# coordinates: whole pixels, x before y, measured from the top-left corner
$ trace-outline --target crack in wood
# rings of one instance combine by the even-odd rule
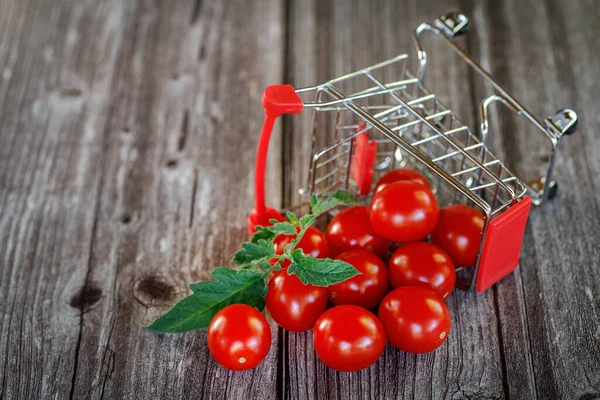
[[[112,336],[116,323],[116,317],[111,325],[111,326],[106,343],[103,354],[102,359],[102,364],[105,365],[106,355],[108,352],[109,356],[109,362],[107,367],[107,371],[105,375],[103,380],[102,389],[100,393],[100,399],[104,398],[104,395],[107,383],[111,378],[115,370],[116,354],[114,350],[110,348],[110,343]]]
[[[505,398],[509,399],[510,395],[507,369],[505,351],[504,345],[505,346],[503,334],[502,329],[502,320],[500,316],[500,307],[498,298],[499,296],[497,285],[494,285],[493,288],[494,306],[494,310],[496,318],[497,331],[501,365],[502,375],[502,384]]]
[[[100,177],[99,177],[95,192],[96,203],[94,207],[90,242],[88,248],[88,252],[87,269],[83,285],[83,290],[86,291],[91,277],[94,251],[98,233],[100,214],[100,207],[101,203],[100,199],[105,180],[108,149],[109,143],[108,138],[111,128],[109,122],[117,106],[117,102],[113,102],[109,108],[105,125],[102,134],[102,147],[101,160],[99,164]],[[85,313],[80,312],[79,330],[75,350],[73,368],[69,398],[73,399],[75,391],[79,362],[79,355],[82,341],[84,318]],[[113,92],[118,81],[116,72],[110,78],[109,86]],[[117,58],[115,65],[120,66],[122,62],[122,53]]]
[[[285,370],[287,364],[283,361],[287,359],[286,354],[286,348],[285,343],[287,338],[284,331],[281,327],[277,326],[277,334],[278,338],[277,347],[277,362],[276,389],[276,395],[278,399],[282,399],[286,397],[284,392],[285,384]]]
[[[77,88],[69,87],[65,87],[67,88],[61,88],[59,91],[59,95],[62,97],[79,97],[83,94],[82,93],[81,89]]]
[[[205,45],[204,41],[201,41],[198,51],[198,56],[197,58],[199,62],[202,62],[205,58],[205,51],[206,53]]]
[[[82,290],[86,293],[91,273],[95,239],[97,231],[99,216],[100,201],[97,201],[95,207],[94,218],[92,226],[92,233],[89,248],[89,253],[87,265],[87,269]],[[83,331],[84,314],[83,310],[80,314],[79,328],[74,357],[73,370],[69,398],[73,399],[75,390],[79,361],[79,354],[81,346]],[[98,186],[97,192],[99,196],[102,185],[104,174],[104,168],[101,168],[101,174]]]
[[[177,148],[179,152],[183,151],[186,144],[187,139],[189,130],[189,110],[186,109],[183,114],[181,127],[178,139],[178,143]]]
[[[196,199],[198,184],[198,172],[194,167],[194,177],[192,189],[192,194],[190,208],[190,212],[188,226],[191,229],[193,225],[194,218],[196,206]]]
[[[290,204],[293,190],[291,185],[292,179],[291,169],[289,164],[292,160],[292,146],[294,142],[293,120],[286,115],[282,115],[281,160],[282,163],[281,184],[282,191],[281,196],[281,206],[286,207]],[[293,38],[292,34],[295,20],[292,17],[292,11],[293,5],[291,0],[285,0],[284,5],[284,41],[283,64],[283,82],[293,82],[293,69],[291,65],[291,59],[293,42]]]
[[[198,20],[201,14],[202,2],[202,0],[195,0],[194,4],[190,18],[190,25],[194,25]]]

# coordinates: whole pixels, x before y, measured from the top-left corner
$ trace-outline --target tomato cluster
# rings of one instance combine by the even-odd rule
[[[486,218],[478,211],[465,205],[452,205],[441,210],[426,178],[415,170],[399,169],[388,173],[377,182],[370,206],[352,206],[341,211],[330,221],[325,235],[315,228],[310,227],[296,247],[315,258],[332,257],[353,265],[360,274],[342,282],[324,288],[305,284],[296,276],[288,274],[289,261],[271,275],[265,300],[267,309],[275,322],[284,329],[294,332],[313,330],[314,347],[317,355],[330,368],[346,372],[359,371],[376,362],[383,352],[387,341],[400,350],[413,353],[431,352],[441,346],[448,336],[451,324],[450,314],[444,301],[455,288],[457,267],[469,267],[475,264]],[[208,329],[208,343],[211,354],[221,365],[234,370],[253,368],[267,356],[271,335],[266,319],[254,308],[244,305],[232,305],[218,312]],[[274,240],[275,254],[282,254],[284,247],[294,239],[295,235],[281,235]],[[394,252],[390,250],[392,242],[400,244]]]

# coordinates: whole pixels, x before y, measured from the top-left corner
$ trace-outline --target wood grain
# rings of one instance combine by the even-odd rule
[[[201,396],[220,398],[272,398],[275,392],[277,339],[267,360],[254,371],[236,375],[222,369],[209,357],[204,334],[152,335],[141,328],[186,294],[188,284],[204,278],[215,265],[227,265],[236,247],[246,237],[245,216],[252,206],[252,169],[239,167],[252,165],[262,114],[260,104],[261,89],[271,80],[282,80],[281,8],[278,2],[237,3],[185,2],[83,2],[55,7],[46,2],[14,5],[12,22],[23,20],[22,32],[27,40],[3,25],[5,49],[16,53],[12,62],[3,62],[4,70],[10,69],[13,76],[2,81],[2,255],[2,377],[2,397],[117,398]],[[268,176],[270,200],[280,206],[279,140],[275,138]]]
[[[573,2],[565,0],[482,2],[467,0],[347,1],[277,0],[210,2],[198,0],[154,1],[80,1],[0,0],[0,398],[445,398],[600,398],[600,207],[596,193],[600,185],[600,139],[594,130],[600,123],[596,99],[598,92],[600,15],[593,0]],[[245,218],[252,206],[254,152],[263,115],[259,99],[265,85],[287,81],[298,87],[315,84],[406,51],[413,55],[412,29],[450,9],[459,9],[471,18],[472,30],[460,42],[540,119],[565,106],[577,111],[581,119],[579,132],[561,141],[557,199],[532,211],[526,231],[520,269],[483,294],[458,292],[448,300],[454,324],[447,344],[432,354],[414,356],[389,347],[373,367],[351,375],[327,369],[314,354],[311,333],[287,333],[273,324],[273,348],[264,363],[253,371],[234,373],[220,368],[208,354],[204,332],[170,335],[149,334],[142,328],[186,294],[188,284],[208,277],[213,266],[226,265],[246,234]],[[268,199],[272,206],[299,203],[297,189],[306,185],[311,142],[310,124],[301,118],[284,118],[273,136],[267,169]],[[436,41],[425,39],[432,59],[426,83],[473,127],[485,86]],[[493,108],[491,142],[494,150],[517,172],[535,174],[544,157],[535,138],[522,130],[519,120],[500,108]]]
[[[600,213],[594,189],[598,183],[598,162],[588,151],[600,146],[594,128],[597,116],[586,116],[590,109],[590,93],[597,92],[598,85],[590,74],[598,65],[598,60],[577,59],[576,55],[585,53],[585,42],[578,38],[597,29],[589,3],[570,4],[555,2],[536,3],[515,13],[516,3],[501,7],[483,7],[478,13],[486,24],[488,37],[495,37],[494,43],[506,43],[502,58],[489,57],[491,70],[500,69],[500,79],[512,88],[515,95],[540,116],[549,115],[559,108],[570,107],[576,110],[583,124],[577,133],[561,141],[561,160],[558,165],[559,196],[531,214],[523,245],[521,268],[497,286],[504,351],[511,397],[570,398],[597,398],[600,391],[600,332],[597,324],[599,305],[599,258],[596,242],[599,232]],[[528,139],[518,135],[501,135],[512,140],[503,140],[504,152],[517,163],[526,163],[531,154],[522,148]],[[542,26],[526,23],[535,20],[548,21]],[[515,28],[519,30],[520,35],[509,35]],[[506,61],[524,59],[519,63]]]

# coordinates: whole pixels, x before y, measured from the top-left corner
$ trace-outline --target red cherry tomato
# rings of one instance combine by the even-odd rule
[[[304,253],[315,258],[325,258],[329,257],[329,249],[327,241],[323,233],[313,227],[309,227],[296,247],[302,249]],[[280,255],[284,253],[284,249],[297,235],[285,235],[281,234],[274,239],[275,253]],[[282,268],[287,268],[290,264],[289,260],[286,260],[281,264]]]
[[[264,316],[259,311],[252,307],[244,304],[236,304],[225,307],[214,315],[208,329],[208,348],[213,358],[224,367],[231,370],[245,370],[253,368],[260,364],[269,352],[271,341],[271,333],[270,328]]]
[[[340,212],[332,219],[327,228],[327,239],[330,252],[330,256],[334,257],[346,251],[354,249],[363,249],[373,253],[380,257],[384,257],[390,245],[390,241],[377,234],[371,226],[368,215],[368,211],[366,207],[362,206],[355,206],[344,209]]]
[[[344,261],[354,266],[361,274],[353,277],[345,281],[327,287],[328,296],[330,301],[336,305],[355,305],[367,309],[371,309],[377,306],[377,305],[385,295],[389,287],[389,282],[388,273],[385,264],[378,257],[371,253],[360,249],[355,250],[351,250],[341,254],[337,259]]]
[[[374,196],[369,209],[371,225],[377,233],[384,237],[397,242],[409,242],[421,240],[431,233],[437,223],[439,212],[437,202],[429,188],[419,183],[408,181],[400,181],[389,184]]]
[[[485,218],[483,214],[474,208],[460,204],[449,206],[441,210],[438,223],[432,233],[431,239],[433,243],[443,248],[450,256],[457,267],[467,267],[475,265],[482,237],[485,222]]]
[[[378,181],[375,188],[374,193],[378,193],[380,191],[389,184],[394,182],[401,181],[411,181],[419,183],[424,185],[430,189],[430,185],[428,181],[422,174],[415,170],[407,168],[402,168],[390,171],[381,177]]]
[[[342,372],[353,372],[365,369],[377,361],[383,352],[386,344],[386,338],[383,325],[375,315],[365,309],[351,305],[335,306],[327,311],[318,319],[313,332],[314,348],[319,358],[329,367]]]
[[[406,286],[418,286],[428,288],[444,299],[448,297],[454,288],[456,280],[456,273],[454,265],[449,255],[439,247],[429,243],[423,242],[415,242],[404,245],[396,250],[392,256],[389,263],[389,272],[391,284],[395,288]]]
[[[381,302],[378,315],[385,328],[388,340],[400,350],[412,353],[423,353],[430,352],[436,349],[447,339],[451,325],[451,318],[447,307],[443,300],[429,289],[418,287],[401,287],[390,292]]]
[[[268,292],[266,298],[266,305],[273,320],[284,329],[295,332],[300,332],[308,330],[312,328],[317,320],[326,309],[327,305],[327,288],[303,284],[297,276],[288,274],[286,269],[280,271],[276,271],[271,278],[268,285]]]

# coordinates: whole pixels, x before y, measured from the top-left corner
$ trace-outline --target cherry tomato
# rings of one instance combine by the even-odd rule
[[[424,185],[430,189],[430,185],[428,181],[422,174],[415,170],[407,168],[402,168],[390,171],[381,177],[378,181],[375,188],[374,193],[378,193],[380,191],[389,184],[393,182],[402,181],[411,181],[419,183]]]
[[[363,249],[373,253],[380,257],[384,257],[390,245],[390,241],[377,234],[371,226],[368,215],[368,211],[366,207],[362,206],[354,206],[345,209],[338,213],[330,222],[327,229],[327,239],[330,252],[330,256],[334,257],[346,251],[354,249]]]
[[[262,362],[268,353],[271,345],[271,333],[270,328],[264,316],[259,311],[252,307],[244,304],[236,304],[225,307],[214,315],[208,329],[208,348],[213,358],[224,367],[231,370],[243,370],[252,369]]]
[[[437,223],[439,212],[437,202],[429,188],[419,183],[408,181],[397,181],[388,185],[373,197],[369,210],[371,225],[377,233],[384,237],[397,242],[409,242],[421,240],[431,233]]]
[[[443,248],[450,256],[457,267],[467,267],[475,265],[482,237],[485,222],[485,218],[482,213],[471,207],[460,204],[449,206],[441,210],[438,223],[432,233],[431,239],[433,243]]]
[[[377,361],[383,352],[386,344],[385,330],[382,324],[374,314],[360,307],[348,305],[334,307],[328,310],[320,317],[315,326],[313,333],[314,347],[317,355],[328,367],[344,372],[352,372],[359,371],[368,367]]]
[[[377,305],[385,295],[389,287],[389,282],[388,273],[385,264],[376,255],[364,250],[358,249],[356,250],[351,250],[341,254],[337,259],[344,261],[354,266],[361,274],[353,277],[347,280],[327,287],[328,296],[330,301],[336,305],[355,305],[367,309],[371,309],[377,306]]]
[[[395,288],[406,286],[418,286],[428,288],[444,299],[448,297],[454,288],[456,280],[456,273],[454,265],[450,257],[444,250],[437,246],[426,242],[415,242],[404,245],[396,250],[392,256],[389,263],[389,272],[391,284]]]
[[[274,321],[284,329],[295,332],[300,332],[308,330],[312,328],[317,320],[326,309],[327,305],[327,288],[303,284],[297,276],[288,274],[286,269],[280,271],[276,271],[271,278],[268,285],[268,292],[266,298],[266,305]]]
[[[385,328],[388,340],[400,350],[412,353],[423,353],[430,352],[438,348],[447,339],[451,325],[451,318],[447,307],[443,300],[428,288],[406,286],[395,289],[386,296],[381,303],[378,315]]]
[[[325,258],[329,257],[329,249],[327,241],[323,233],[313,227],[309,227],[296,247],[302,249],[304,253],[315,258]],[[283,254],[285,248],[297,235],[285,235],[281,234],[274,239],[275,253],[278,254]],[[286,260],[281,264],[282,268],[287,268],[290,264],[289,260]],[[298,232],[301,228],[297,228]]]

